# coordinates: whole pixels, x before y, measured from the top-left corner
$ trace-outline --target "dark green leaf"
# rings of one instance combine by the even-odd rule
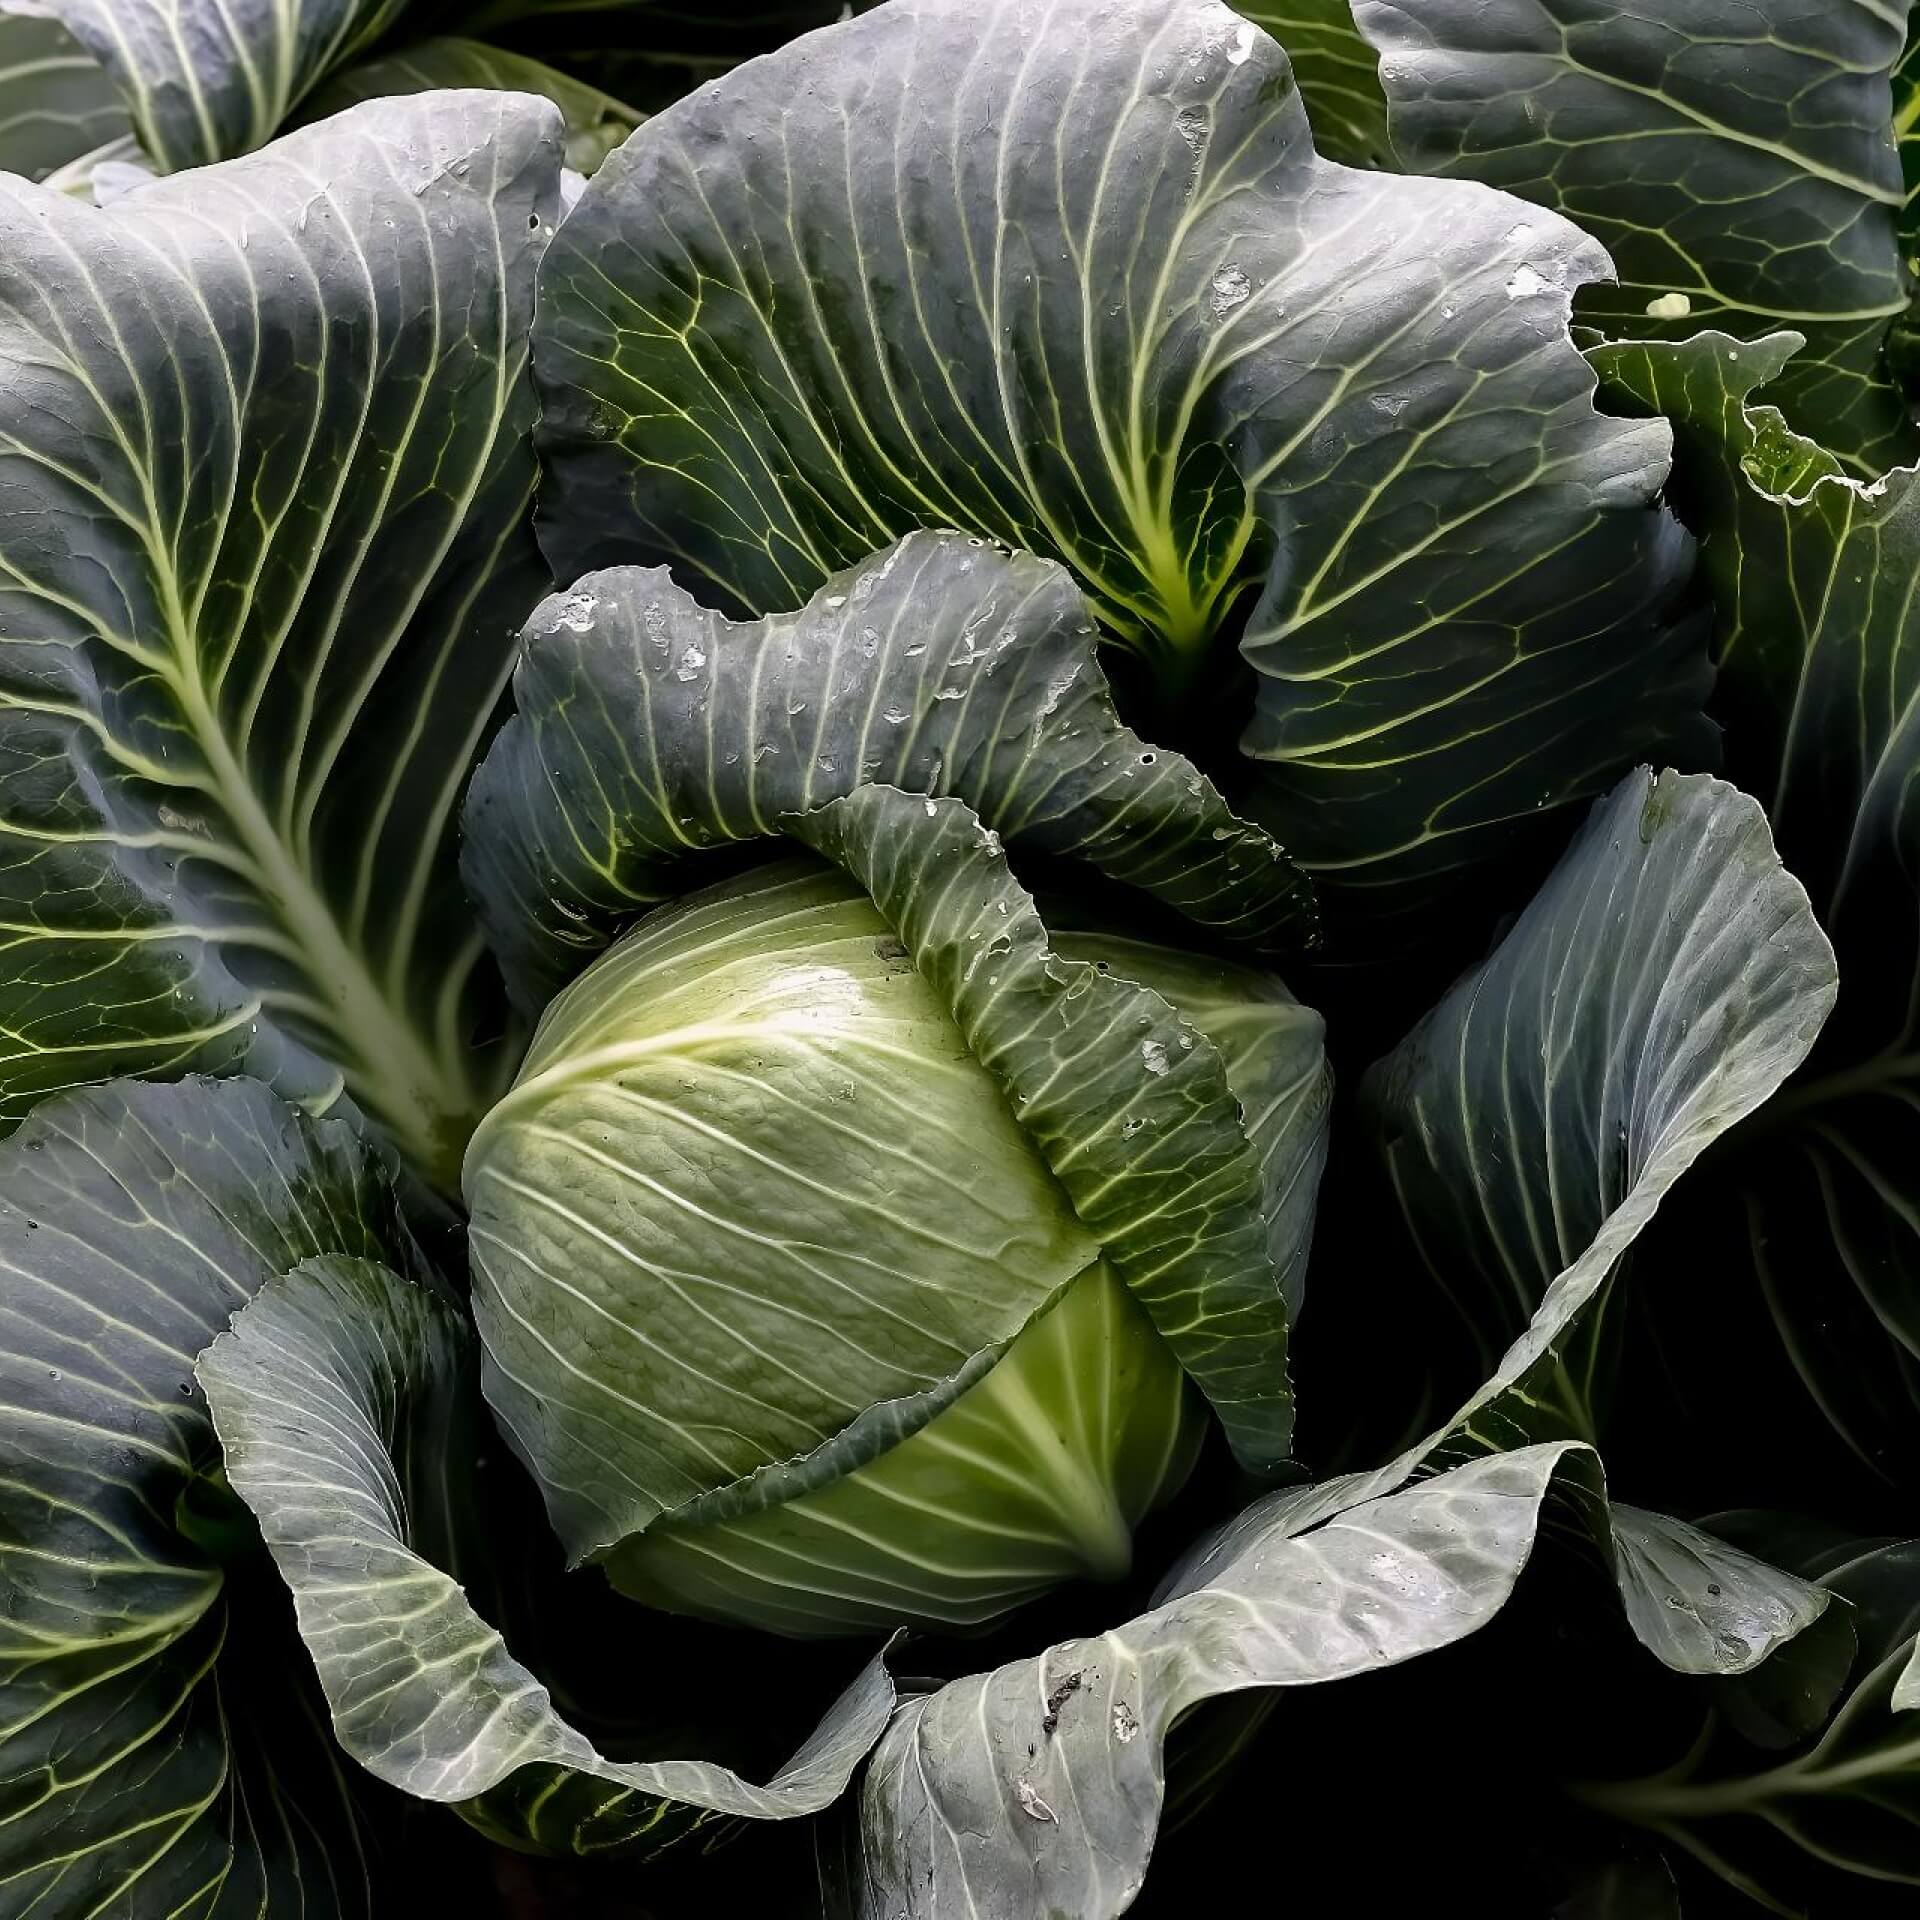
[[[1783,1757],[1754,1751],[1710,1714],[1692,1748],[1658,1771],[1639,1778],[1585,1783],[1579,1798],[1600,1812],[1646,1827],[1775,1913],[1834,1916],[1904,1912],[1913,1897],[1892,1890],[1920,1886],[1911,1839],[1920,1811],[1920,1719],[1903,1710],[1895,1686],[1912,1658],[1920,1616],[1920,1543],[1868,1547],[1820,1575],[1844,1603],[1859,1644],[1839,1705],[1816,1734]]]
[[[1298,1241],[1311,1214],[1311,1181],[1270,1222],[1265,1179],[1219,1052],[1162,995],[1088,963],[1059,959],[1031,899],[1007,870],[998,838],[967,808],[952,800],[925,800],[888,786],[865,786],[799,819],[788,830],[851,872],[893,924],[918,970],[946,1000],[972,1054],[1001,1081],[1018,1120],[1073,1201],[1075,1211],[1218,1415],[1243,1466],[1265,1473],[1288,1460],[1294,1411],[1286,1358],[1289,1314],[1272,1258],[1274,1235]],[[1305,1104],[1324,1116],[1323,1099]]]
[[[764,1788],[721,1767],[692,1760],[637,1763],[607,1759],[555,1712],[549,1694],[474,1610],[462,1586],[416,1544],[423,1517],[447,1506],[434,1486],[471,1448],[474,1416],[471,1334],[462,1316],[435,1293],[365,1257],[308,1260],[264,1287],[204,1355],[198,1367],[234,1489],[249,1505],[288,1585],[343,1748],[386,1782],[420,1798],[454,1804],[487,1832],[562,1853],[664,1845],[717,1817],[784,1819],[816,1812],[838,1796],[887,1723],[894,1692],[877,1657],[841,1698],[806,1747]],[[649,1620],[634,1611],[642,1641]]]
[[[1812,342],[1780,389],[1787,416],[1868,476],[1920,449],[1905,403],[1883,363],[1883,338],[1909,298],[1896,223],[1904,202],[1889,83],[1904,41],[1909,0],[1690,0],[1681,8],[1632,0],[1355,0],[1356,19],[1380,54],[1396,152],[1421,172],[1485,180],[1573,218],[1608,247],[1620,276],[1618,288],[1592,291],[1582,305],[1611,334],[1631,339],[1685,336],[1703,323],[1742,332],[1792,325]]]
[[[542,281],[535,363],[545,402],[544,542],[562,578],[622,560],[664,560],[712,582],[736,612],[789,607],[890,536],[950,524],[1065,560],[1116,639],[1150,661],[1170,702],[1197,697],[1228,728],[1241,675],[1226,638],[1242,620],[1257,693],[1242,745],[1259,765],[1255,809],[1354,912],[1386,917],[1459,892],[1461,873],[1526,841],[1542,808],[1609,784],[1636,755],[1704,756],[1702,633],[1674,607],[1689,562],[1684,539],[1653,503],[1669,452],[1661,429],[1601,418],[1566,327],[1571,290],[1606,270],[1600,250],[1568,224],[1467,185],[1348,172],[1316,157],[1287,62],[1266,35],[1213,0],[992,1],[967,7],[902,0],[741,68],[649,122],[594,179],[549,255]]]
[[[622,918],[687,890],[699,853],[778,832],[780,820],[874,782],[963,798],[1016,848],[1076,857],[1257,948],[1306,942],[1314,924],[1307,886],[1269,836],[1237,819],[1187,759],[1152,747],[1120,724],[1093,650],[1091,613],[1059,567],[949,534],[918,534],[827,583],[800,612],[737,625],[701,606],[660,570],[608,569],[547,600],[532,614],[514,684],[518,712],[477,774],[466,808],[465,876],[516,1000],[535,1012],[604,945]]]
[[[1851,1606],[1828,1606],[1812,1624],[1753,1669],[1717,1680],[1713,1699],[1728,1728],[1752,1746],[1771,1751],[1787,1750],[1816,1733],[1833,1713],[1859,1651]],[[1774,1537],[1745,1543],[1774,1562],[1789,1565],[1806,1579],[1823,1579],[1827,1570],[1797,1559]]]
[[[86,162],[97,150],[131,145],[132,134],[126,111],[106,72],[58,20],[0,6],[0,169],[37,180]]]
[[[188,1915],[200,1920],[298,1911],[340,1917],[378,1909],[347,1789],[304,1688],[298,1647],[280,1597],[205,1550],[208,1527],[178,1522],[219,1497],[204,1479],[219,1453],[192,1375],[195,1357],[272,1275],[321,1253],[404,1261],[410,1245],[381,1172],[344,1122],[311,1123],[252,1081],[123,1084],[47,1102],[0,1149],[0,1782],[0,1900],[10,1914]]]
[[[1317,1193],[1325,1159],[1334,1081],[1325,1052],[1325,1023],[1317,1012],[1295,1001],[1276,977],[1265,975],[1255,991],[1245,970],[1202,956],[1185,956],[1147,941],[1079,928],[1051,898],[1046,902],[1052,945],[1061,956],[1154,988],[1213,1043],[1242,1112],[1246,1133],[1259,1158],[1272,1263],[1290,1314],[1298,1316],[1302,1301],[1313,1222],[1312,1199]]]
[[[542,582],[525,519],[533,480],[523,363],[534,268],[557,208],[559,119],[545,104],[498,93],[368,104],[251,157],[143,188],[104,212],[0,178],[0,728],[0,919],[8,962],[0,999],[0,1120],[10,1122],[48,1090],[109,1075],[250,1062],[302,1097],[325,1101],[343,1083],[431,1176],[450,1181],[466,1131],[496,1085],[498,1064],[472,1053],[476,1031],[499,1022],[479,937],[461,903],[453,849],[457,800],[503,694],[519,621]]]
[[[1368,1079],[1363,1095],[1410,1225],[1429,1262],[1484,1340],[1521,1339],[1534,1371],[1601,1305],[1611,1273],[1672,1186],[1716,1137],[1763,1103],[1806,1056],[1835,1001],[1835,964],[1801,887],[1783,868],[1758,805],[1709,777],[1640,772],[1603,803],[1488,963],[1468,974]],[[1543,1437],[1593,1432],[1601,1414],[1580,1378],[1560,1375]]]
[[[274,138],[299,100],[328,73],[366,48],[400,16],[404,0],[185,0],[37,0],[38,10],[61,22],[114,79],[146,152],[162,172],[174,172],[247,153]]]
[[[1714,779],[1640,772],[1603,803],[1492,958],[1464,978],[1369,1079],[1363,1094],[1415,1238],[1482,1337],[1514,1341],[1461,1413],[1410,1457],[1449,1457],[1604,1429],[1605,1405],[1593,1379],[1617,1268],[1673,1186],[1713,1141],[1768,1099],[1806,1056],[1835,1000],[1835,963],[1801,888],[1783,869],[1756,803]],[[1659,1659],[1685,1672],[1731,1672],[1756,1663],[1820,1611],[1808,1588],[1738,1554],[1722,1568],[1720,1547],[1694,1529],[1631,1509],[1612,1514],[1604,1530],[1634,1629]]]
[[[1392,169],[1395,165],[1389,137],[1387,101],[1379,79],[1376,56],[1356,26],[1349,0],[1232,0],[1236,10],[1268,32],[1288,55],[1311,122],[1315,144],[1320,154],[1344,164]]]
[[[1910,291],[1920,282],[1920,36],[1910,15],[1908,44],[1893,74],[1893,123],[1906,194],[1899,218],[1898,238]],[[1911,403],[1920,388],[1920,292],[1911,296],[1907,312],[1895,322],[1887,344],[1890,368]]]
[[[1671,414],[1681,435],[1687,511],[1703,532],[1703,565],[1721,616],[1720,695],[1740,778],[1765,800],[1782,857],[1804,882],[1840,960],[1840,1004],[1805,1072],[1751,1129],[1719,1185],[1718,1239],[1751,1273],[1746,1300],[1772,1316],[1783,1348],[1816,1405],[1862,1459],[1886,1475],[1911,1474],[1920,1458],[1920,1241],[1915,1234],[1915,1158],[1920,1146],[1920,783],[1920,738],[1913,700],[1920,657],[1920,481],[1911,468],[1863,485],[1751,396],[1791,360],[1793,335],[1746,344],[1709,333],[1679,346],[1610,345],[1595,352],[1615,387]]]

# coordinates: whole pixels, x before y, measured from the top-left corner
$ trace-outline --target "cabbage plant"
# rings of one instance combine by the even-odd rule
[[[1289,1806],[1289,1848],[1346,1861],[1360,1903],[1414,1893],[1484,1912],[1853,1912],[1920,1879],[1914,1843],[1913,1220],[1912,494],[1904,7],[1749,0],[1675,22],[1608,0],[907,0],[710,15],[658,1],[15,1],[0,5],[0,1603],[0,1915],[117,1917],[735,1910],[881,1920],[1167,1911]],[[1399,1785],[1409,1726],[1439,1728],[1456,1760]]]

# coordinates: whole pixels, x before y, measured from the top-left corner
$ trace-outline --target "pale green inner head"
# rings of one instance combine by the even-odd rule
[[[1144,1313],[1113,1274],[991,1076],[871,901],[833,868],[785,861],[711,888],[644,920],[553,1003],[514,1088],[476,1133],[465,1172],[488,1395],[506,1432],[537,1475],[574,1560],[601,1559],[622,1588],[656,1603],[794,1633],[852,1632],[907,1621],[977,1624],[1076,1572],[1111,1577],[1127,1565],[1132,1527],[1185,1478],[1205,1423],[1204,1405]],[[1194,999],[1196,1024],[1289,1025],[1300,1010],[1261,976],[1090,935],[1061,943]]]

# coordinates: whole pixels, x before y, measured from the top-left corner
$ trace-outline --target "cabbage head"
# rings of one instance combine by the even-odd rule
[[[1117,1275],[990,1072],[871,899],[843,873],[812,860],[780,862],[703,890],[642,920],[551,1003],[516,1083],[476,1133],[464,1168],[489,1398],[578,1550],[584,1502],[602,1533],[589,1547],[621,1590],[657,1606],[799,1635],[850,1633],[907,1622],[974,1628],[1064,1579],[1126,1574],[1137,1523],[1180,1490],[1206,1431],[1205,1400]],[[1126,937],[1057,934],[1056,951],[1160,992],[1217,1046],[1258,1150],[1290,1185],[1316,1144],[1324,1084],[1319,1021],[1268,974]],[[1281,1208],[1283,1274],[1303,1257],[1302,1232]],[[1131,1070],[1150,1081],[1170,1063],[1135,1049]]]

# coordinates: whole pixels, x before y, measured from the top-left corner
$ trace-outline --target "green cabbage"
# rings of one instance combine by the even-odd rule
[[[643,920],[551,1004],[516,1084],[476,1132],[464,1168],[489,1398],[580,1557],[603,1558],[616,1585],[654,1604],[796,1634],[851,1632],[908,1621],[976,1626],[1074,1574],[1112,1579],[1128,1570],[1133,1526],[1179,1488],[1194,1460],[1207,1416],[1176,1358],[1102,1255],[1003,1092],[868,896],[836,869],[787,860],[711,887]],[[1064,935],[1059,950],[1172,995],[1222,1053],[1269,1160],[1295,1160],[1286,1121],[1320,1086],[1319,1023],[1266,975],[1113,936]],[[1274,1038],[1311,1047],[1310,1062],[1274,1099],[1266,1048]]]

